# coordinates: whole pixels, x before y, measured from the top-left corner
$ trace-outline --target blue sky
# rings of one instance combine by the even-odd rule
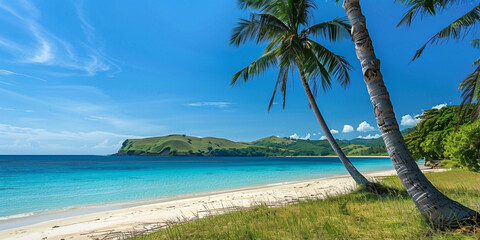
[[[0,1],[0,154],[107,154],[115,152],[125,138],[180,134],[221,137],[239,141],[249,141],[272,135],[285,137],[294,136],[318,139],[323,136],[312,112],[308,107],[306,97],[296,75],[287,93],[286,110],[277,104],[267,113],[267,107],[276,79],[276,68],[240,86],[228,86],[232,75],[262,54],[263,47],[249,43],[239,48],[228,45],[230,34],[238,19],[248,17],[248,12],[238,8],[234,0],[178,1],[62,1],[20,1]],[[469,38],[427,49],[421,59],[410,63],[415,50],[446,24],[472,8],[475,1],[454,7],[434,18],[417,19],[412,27],[395,27],[401,17],[403,6],[392,1],[364,0],[363,9],[378,58],[382,60],[382,70],[399,122],[404,118],[404,125],[414,124],[413,116],[440,104],[458,104],[460,100],[457,85],[472,69],[471,64],[479,55],[468,43]],[[351,72],[352,84],[345,90],[336,84],[329,92],[318,94],[318,104],[330,128],[339,131],[334,135],[340,139],[375,136],[379,133],[352,42],[328,43],[319,38],[320,43],[345,56],[356,69]],[[314,22],[326,21],[345,14],[342,8],[333,1],[319,0]]]

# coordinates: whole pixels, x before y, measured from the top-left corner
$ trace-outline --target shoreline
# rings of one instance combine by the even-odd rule
[[[219,214],[234,210],[238,210],[255,206],[259,204],[266,204],[270,206],[278,206],[310,198],[319,198],[349,192],[354,189],[355,183],[349,176],[339,175],[323,178],[261,185],[213,192],[185,195],[169,198],[138,202],[134,202],[73,209],[47,214],[42,217],[38,215],[4,220],[0,222],[19,222],[40,217],[41,222],[31,223],[22,227],[11,228],[0,231],[0,239],[115,239],[130,234],[154,230],[164,227],[172,223],[199,218],[214,214]],[[367,173],[364,175],[374,179],[395,175],[395,170],[385,170]],[[440,171],[425,169],[423,171]]]
[[[331,179],[343,177],[347,177],[350,176],[346,173],[344,174],[336,174],[332,175],[328,174],[321,177],[313,177],[303,178],[299,180],[292,180],[283,182],[265,183],[256,184],[240,187],[228,188],[203,192],[191,193],[177,195],[164,197],[158,197],[147,199],[128,200],[124,201],[101,203],[97,203],[82,205],[76,205],[63,208],[45,210],[43,211],[29,212],[0,217],[0,231],[7,230],[12,228],[21,227],[59,218],[72,217],[111,210],[115,210],[149,204],[160,203],[174,200],[198,197],[239,191],[252,190],[273,186],[298,183],[306,181],[322,179]],[[363,171],[366,174],[382,171],[392,170],[390,168],[385,170],[377,170]],[[360,158],[371,158],[372,156],[354,156]],[[339,156],[322,156],[320,157],[337,158]],[[317,156],[294,156],[297,157],[319,157]],[[379,158],[389,158],[382,156],[373,156]],[[293,157],[291,156],[283,156],[286,157]]]

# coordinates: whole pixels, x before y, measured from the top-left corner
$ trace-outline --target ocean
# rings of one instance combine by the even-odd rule
[[[0,221],[20,217],[69,209],[100,205],[144,201],[193,194],[278,183],[336,176],[348,174],[337,157],[156,157],[134,156],[0,156]],[[394,169],[389,157],[381,158],[353,158],[349,158],[360,171],[367,172]]]

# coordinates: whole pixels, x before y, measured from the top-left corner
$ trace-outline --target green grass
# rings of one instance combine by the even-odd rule
[[[386,186],[397,190],[397,192],[383,196],[376,195],[362,191],[356,191],[349,194],[318,200],[310,200],[294,204],[273,208],[262,206],[251,209],[214,216],[174,225],[155,233],[135,237],[133,240],[174,239],[480,239],[480,229],[468,231],[464,229],[440,231],[432,228],[416,209],[397,177],[389,177],[382,180]],[[444,193],[450,197],[476,210],[480,210],[480,174],[461,170],[454,170],[446,172],[426,174],[428,178]]]

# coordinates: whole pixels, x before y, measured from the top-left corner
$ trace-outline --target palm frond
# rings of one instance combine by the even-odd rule
[[[350,82],[349,71],[353,68],[344,57],[336,54],[330,51],[324,47],[320,44],[312,40],[308,40],[309,45],[311,46],[311,50],[313,51],[317,58],[319,63],[323,65],[331,75],[336,77],[336,81],[343,87],[347,87]]]
[[[245,9],[249,7],[255,9],[261,9],[269,6],[275,2],[276,1],[270,0],[238,0],[238,6],[243,9]]]
[[[275,51],[271,51],[266,53],[243,69],[233,75],[232,79],[230,84],[233,85],[237,83],[238,78],[242,78],[244,82],[246,82],[252,77],[256,76],[270,68],[276,65],[277,65],[277,55]]]
[[[292,64],[292,63],[296,63],[301,62],[304,58],[303,46],[298,36],[292,35],[284,39],[276,49],[280,54],[278,55],[279,61],[279,65],[282,66],[288,66]]]
[[[471,44],[474,48],[480,48],[480,39],[475,39],[470,42]],[[480,58],[479,58],[475,60],[472,65],[475,66],[479,66],[480,64]]]
[[[442,10],[458,2],[467,1],[465,0],[395,0],[395,2],[399,2],[405,4],[408,8],[406,12],[397,26],[398,27],[403,24],[410,26],[414,18],[418,15],[422,17],[428,14],[434,16],[436,15],[438,10]]]
[[[317,24],[314,25],[304,30],[304,34],[308,35],[319,36],[329,40],[330,41],[336,41],[340,39],[350,37],[351,26],[347,17],[337,17],[335,19]]]
[[[306,78],[311,82],[315,82],[314,87],[315,96],[317,91],[317,86],[316,82],[320,81],[323,90],[326,91],[331,88],[332,84],[331,81],[331,77],[330,73],[316,55],[314,51],[310,48],[306,48],[305,51],[306,51],[305,55],[306,57],[302,65],[306,74]]]
[[[476,6],[476,7],[437,33],[424,44],[421,48],[417,50],[412,60],[413,61],[421,56],[423,52],[428,45],[437,43],[441,41],[446,41],[449,39],[460,39],[466,36],[475,25],[479,23],[480,19],[480,6]]]
[[[286,25],[280,20],[274,16],[269,14],[251,14],[249,21],[245,19],[240,19],[238,26],[233,29],[233,32],[229,43],[238,46],[244,43],[249,40],[255,40],[259,43],[265,40],[274,38],[280,35],[285,33],[288,29]]]
[[[479,66],[480,64],[480,58],[479,58],[475,60],[472,65],[475,66]]]
[[[272,96],[268,106],[268,110],[269,112],[274,101],[274,99],[276,95],[277,89],[279,84],[282,84],[281,85],[280,89],[283,97],[283,101],[282,105],[284,109],[285,108],[286,88],[286,84],[288,76],[289,68],[289,66],[285,67],[283,67],[280,69]]]
[[[470,42],[473,47],[476,48],[480,48],[480,39],[475,39]]]
[[[467,75],[467,77],[459,84],[459,88],[462,92],[461,96],[462,98],[462,102],[460,105],[459,111],[461,117],[459,123],[463,122],[466,112],[470,109],[472,102],[476,101],[477,103],[472,112],[471,119],[472,121],[480,118],[480,66],[472,73]]]
[[[283,40],[285,39],[285,35],[282,35],[275,38],[276,39],[271,40],[271,42],[265,47],[264,52],[268,52],[271,51],[276,48],[280,45],[281,45]]]
[[[310,0],[300,0],[302,1],[298,1],[297,14],[296,14],[298,17],[297,22],[298,26],[301,25],[307,26],[312,15],[312,11],[316,9],[317,7],[314,1]]]

